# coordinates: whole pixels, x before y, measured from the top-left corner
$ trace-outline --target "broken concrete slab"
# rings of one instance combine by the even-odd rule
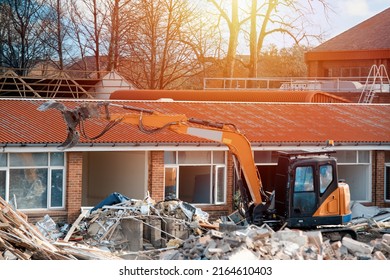
[[[387,259],[384,254],[380,251],[376,251],[375,253],[374,251],[373,257],[374,259],[379,260],[387,260]]]
[[[228,260],[232,261],[239,260],[258,260],[258,256],[248,249],[244,247],[241,247],[236,251],[231,254],[228,258]]]
[[[306,231],[308,232],[303,232],[303,235],[307,236],[309,244],[313,244],[314,245],[318,247],[316,248],[321,248],[321,247],[323,243],[323,237],[321,231]]]
[[[354,254],[359,253],[367,254],[371,254],[374,248],[371,246],[367,244],[354,240],[353,239],[348,237],[344,237],[342,240],[342,245],[346,247],[350,251]]]
[[[131,251],[138,251],[142,250],[143,246],[143,238],[139,238],[143,236],[143,225],[141,221],[134,219],[122,219],[121,222],[121,226],[124,234],[128,243],[128,250]]]
[[[303,231],[299,230],[291,230],[288,229],[280,231],[274,233],[273,236],[274,239],[278,239],[282,241],[289,241],[297,244],[300,246],[304,246],[308,244],[309,237],[308,236],[303,234]]]

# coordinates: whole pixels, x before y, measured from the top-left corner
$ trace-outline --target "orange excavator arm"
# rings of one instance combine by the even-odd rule
[[[60,103],[53,101],[49,101],[40,106],[37,110],[44,111],[51,108],[57,109],[61,111],[68,126],[68,137],[61,147],[65,148],[69,148],[77,144],[79,135],[77,128],[85,119],[96,118],[107,120],[111,123],[124,123],[138,126],[140,130],[146,133],[152,133],[162,129],[167,128],[176,133],[194,136],[224,144],[228,147],[230,151],[237,159],[239,163],[250,193],[251,198],[254,204],[257,205],[263,202],[262,193],[263,188],[259,174],[254,161],[250,142],[243,134],[239,132],[235,126],[231,124],[217,123],[191,118],[187,118],[184,114],[172,115],[164,114],[153,111],[126,106],[119,106],[129,110],[138,111],[137,113],[122,113],[111,114],[108,109],[109,103],[86,105],[70,110]]]

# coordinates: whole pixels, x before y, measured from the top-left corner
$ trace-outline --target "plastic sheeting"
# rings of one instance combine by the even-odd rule
[[[113,193],[112,193],[103,200],[97,205],[90,210],[91,213],[96,210],[101,208],[104,206],[108,206],[113,205],[131,200],[129,198],[119,193],[115,192]]]

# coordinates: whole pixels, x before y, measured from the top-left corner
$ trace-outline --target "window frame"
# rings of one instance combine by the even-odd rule
[[[176,168],[176,198],[180,199],[179,195],[180,191],[180,167],[188,167],[195,166],[193,167],[210,166],[210,186],[211,203],[191,203],[197,205],[222,205],[227,203],[227,168],[228,170],[227,161],[227,155],[226,151],[222,150],[202,150],[202,152],[210,152],[211,156],[211,161],[206,163],[197,162],[195,163],[179,163],[179,152],[199,152],[195,150],[186,150],[184,151],[180,150],[175,151],[164,151],[164,196],[165,198],[166,184],[166,180],[165,176],[167,168]],[[218,192],[216,184],[218,183],[218,179],[216,175],[217,170],[223,167],[223,192],[224,194],[223,201],[218,200]],[[172,162],[166,163],[165,160],[165,153],[172,153],[173,152],[175,156]],[[220,162],[214,159],[214,153],[221,152],[223,153],[223,163]],[[168,158],[171,159],[171,157]]]
[[[10,196],[12,186],[10,186],[11,182],[11,172],[14,170],[39,169],[45,169],[47,174],[46,177],[46,207],[28,208],[19,208],[20,210],[27,211],[57,210],[64,210],[66,203],[66,164],[67,160],[66,153],[60,152],[23,152],[21,153],[2,153],[6,155],[6,166],[1,166],[0,171],[5,171],[5,195],[4,199],[8,202],[14,200]],[[11,165],[11,159],[12,155],[35,154],[39,154],[40,153],[47,155],[47,165],[36,165],[32,164],[20,165]],[[52,198],[53,174],[53,171],[58,171],[59,169],[62,173],[62,184],[61,189],[62,193],[61,198],[61,206],[52,206],[53,203]],[[53,154],[58,154],[56,153],[62,154],[63,158],[62,165],[54,164]]]
[[[386,202],[390,202],[390,163],[386,162],[384,168],[384,201]],[[389,186],[385,185],[387,184],[387,180],[389,180]]]
[[[333,156],[337,161],[337,167],[338,179],[347,179],[340,175],[340,167],[346,167],[363,166],[368,168],[367,179],[366,186],[364,190],[365,194],[365,199],[353,200],[361,203],[372,202],[372,175],[370,171],[372,170],[372,150],[336,150],[336,152]],[[355,153],[354,157],[354,161],[349,162],[347,161],[340,161],[340,157],[336,155],[341,152],[353,152]],[[361,152],[368,152],[368,162],[362,162],[359,158],[364,158],[361,154]],[[350,187],[350,192],[352,193],[354,187],[352,183],[347,180],[346,182]],[[345,158],[344,155],[341,159]]]
[[[319,165],[319,192],[320,196],[323,196],[324,194],[332,184],[334,181],[334,175],[335,173],[333,169],[333,165],[326,163],[327,164],[323,164]],[[330,180],[327,184],[323,184],[322,179],[322,175],[321,177],[323,167],[330,167],[330,171],[326,170],[326,174],[330,174],[331,176]],[[327,178],[325,177],[324,177],[325,179]],[[326,186],[325,187],[325,188],[322,187]]]

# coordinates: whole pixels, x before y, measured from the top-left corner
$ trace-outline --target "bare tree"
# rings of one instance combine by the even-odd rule
[[[221,31],[219,25],[212,24],[212,16],[201,6],[196,7],[196,15],[193,11],[194,18],[186,31],[181,33],[180,41],[189,46],[190,46],[200,67],[200,71],[191,77],[191,78],[186,85],[186,87],[194,89],[202,89],[204,80],[207,77],[217,77],[220,75],[220,71],[224,66],[223,60],[221,58],[225,57],[226,52],[222,46],[225,42]]]
[[[258,58],[257,41],[256,43],[257,37],[257,0],[252,0],[251,8],[250,21],[250,40],[249,44],[250,48],[250,59],[248,69],[249,67],[249,77],[252,78],[256,78],[257,76],[257,66]],[[253,87],[254,83],[250,80],[249,87]]]
[[[245,24],[251,17],[246,17],[240,20],[239,15],[239,11],[238,0],[231,0],[231,7],[225,8],[222,1],[219,3],[216,2],[216,0],[208,0],[218,11],[220,15],[226,22],[229,30],[229,40],[226,58],[225,65],[223,69],[223,76],[229,78],[233,77],[235,61],[237,50],[239,34],[243,24]],[[229,10],[230,9],[231,14],[229,17]]]
[[[119,54],[119,30],[120,20],[119,22],[120,14],[120,0],[114,0],[113,3],[109,4],[109,8],[111,11],[111,28],[108,52],[108,55],[107,70],[110,71],[117,68],[118,64]]]
[[[70,37],[73,38],[73,42],[78,49],[77,53],[80,53],[77,57],[77,61],[72,61],[78,63],[78,67],[81,71],[82,69],[87,70],[88,67],[86,60],[86,39],[83,35],[83,27],[80,21],[83,17],[79,9],[77,4],[77,0],[70,0],[68,3],[69,14],[70,26],[71,24],[70,33]]]
[[[302,1],[286,0],[270,0],[263,2],[259,7],[255,7],[258,1],[252,0],[251,20],[252,25],[253,23],[256,17],[260,27],[258,36],[253,33],[257,33],[257,29],[252,26],[250,33],[250,58],[251,62],[248,68],[249,70],[249,77],[256,77],[257,73],[257,68],[253,63],[255,60],[257,65],[257,58],[260,54],[267,36],[277,33],[285,34],[292,39],[295,44],[298,45],[304,40],[308,41],[310,39],[321,40],[322,34],[314,34],[308,33],[307,28],[311,24],[308,15],[315,13],[312,0],[308,0],[305,5]],[[314,0],[321,4],[326,14],[329,9],[329,6],[326,0]],[[255,41],[256,36],[257,36],[257,41]]]
[[[250,61],[246,66],[249,70],[249,77],[257,77],[257,62],[265,41],[266,37],[272,34],[279,33],[287,35],[297,44],[305,40],[313,39],[321,40],[321,34],[312,34],[307,32],[307,28],[310,24],[308,15],[315,13],[312,2],[312,0],[309,0],[305,3],[301,1],[291,0],[268,0],[266,1],[252,0],[248,7],[240,6],[238,0],[230,0],[231,7],[226,6],[226,1],[208,0],[217,10],[221,18],[223,18],[227,25],[229,30],[229,41],[224,70],[224,77],[233,78],[234,65],[237,49],[238,39],[241,32],[249,34]],[[326,0],[313,0],[321,3],[325,12],[330,8]],[[245,29],[247,21],[251,23],[249,32]]]
[[[270,77],[302,77],[307,75],[307,67],[304,61],[304,54],[308,49],[308,47],[301,45],[295,45],[289,48],[285,48],[279,49],[276,45],[272,44],[264,48],[259,56],[258,70],[263,76]],[[278,87],[279,85],[275,86]]]
[[[94,64],[93,70],[97,71],[97,76],[100,77],[101,65],[101,57],[102,53],[106,53],[105,44],[102,39],[103,32],[107,25],[110,18],[109,16],[108,1],[87,0],[79,1],[72,0],[71,5],[71,15],[70,15],[74,32],[74,37],[82,54],[83,62],[86,68],[90,68],[86,59],[89,53],[93,54]]]
[[[59,69],[63,70],[65,65],[65,54],[68,50],[67,46],[69,23],[68,25],[69,19],[67,12],[67,7],[63,0],[50,0],[46,2],[45,7],[48,11],[46,18],[42,21],[43,29],[45,33],[42,42],[54,56],[50,58],[54,64],[56,64]]]
[[[18,68],[19,74],[26,74],[39,60],[43,59],[48,55],[46,45],[42,44],[42,39],[44,38],[44,34],[42,26],[42,20],[46,15],[46,11],[42,3],[31,0],[21,0],[17,1],[5,0],[2,3],[2,24],[1,31],[3,35],[1,46],[2,51],[1,56],[2,65],[13,68]]]
[[[201,70],[193,48],[189,45],[187,40],[189,36],[184,35],[189,32],[194,13],[189,1],[177,0],[163,0],[159,1],[145,0],[140,0],[135,4],[137,13],[133,15],[133,21],[137,23],[128,25],[132,27],[125,33],[127,52],[125,60],[129,66],[126,77],[134,83],[139,88],[161,89],[168,88],[179,88],[189,78]]]

